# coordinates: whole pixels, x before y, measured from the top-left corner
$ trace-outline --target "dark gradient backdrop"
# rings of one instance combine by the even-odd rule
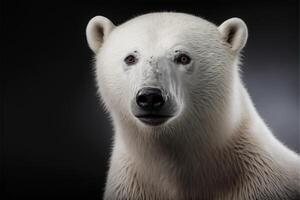
[[[20,199],[27,196],[33,199],[64,198],[101,199],[111,144],[112,133],[110,124],[97,99],[92,67],[92,54],[86,45],[85,28],[90,18],[96,15],[103,15],[111,19],[117,25],[134,16],[151,11],[179,11],[199,15],[217,24],[231,17],[239,17],[245,20],[249,29],[249,40],[244,52],[243,78],[259,112],[278,138],[291,148],[299,152],[299,104],[298,60],[299,52],[299,8],[298,1],[246,1],[235,2],[228,0],[223,2],[209,1],[202,2],[185,0],[153,1],[146,2],[136,1],[103,1],[78,3],[74,1],[65,2],[59,1],[40,2],[21,1],[17,2],[5,0],[0,3],[1,23],[0,27],[1,37],[1,176],[1,199]]]

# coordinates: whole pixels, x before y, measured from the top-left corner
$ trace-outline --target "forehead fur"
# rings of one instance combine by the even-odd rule
[[[161,47],[162,49],[167,48],[168,49],[175,45],[180,45],[189,44],[191,47],[197,40],[197,43],[201,42],[205,46],[213,44],[219,41],[220,35],[215,25],[199,17],[181,13],[171,13],[165,12],[163,13],[152,13],[140,16],[132,19],[119,26],[112,32],[107,41],[110,46],[118,47],[115,51],[128,50],[132,49],[133,50],[147,48],[147,50],[154,48],[156,52]]]

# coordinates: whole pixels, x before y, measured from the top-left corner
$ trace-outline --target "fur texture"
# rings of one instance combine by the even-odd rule
[[[284,200],[300,198],[299,174],[300,159],[298,155],[290,150],[276,139],[258,114],[240,78],[238,65],[241,50],[246,43],[248,34],[246,24],[238,18],[229,19],[218,27],[207,21],[195,16],[179,13],[169,13],[165,12],[142,15],[116,27],[111,21],[104,17],[94,17],[87,26],[87,38],[90,48],[95,52],[96,66],[96,78],[102,100],[111,117],[115,133],[112,153],[105,191],[104,200],[123,199],[172,199],[237,200],[241,199],[250,200]],[[157,126],[150,126],[143,123],[132,114],[130,106],[138,90],[146,86],[159,87],[163,89],[172,103],[175,115],[164,124]],[[184,52],[191,57],[192,62],[187,65],[180,65],[174,62],[174,56],[179,52]],[[138,60],[135,65],[129,66],[124,63],[124,58],[132,53]]]

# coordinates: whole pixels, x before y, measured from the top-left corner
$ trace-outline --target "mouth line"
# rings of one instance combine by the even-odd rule
[[[147,115],[142,115],[136,116],[139,120],[148,125],[155,126],[161,125],[162,124],[168,120],[168,119],[172,117],[172,116],[163,115],[153,114],[145,114]]]
[[[143,115],[138,115],[135,117],[140,118],[169,118],[173,116],[170,116],[166,115],[152,114],[145,114]]]

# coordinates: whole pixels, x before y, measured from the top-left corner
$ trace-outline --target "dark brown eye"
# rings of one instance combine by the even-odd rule
[[[187,55],[185,54],[181,54],[179,55],[175,58],[175,62],[178,64],[186,65],[190,63],[191,62],[191,58]]]
[[[133,55],[128,55],[130,56],[127,56],[124,60],[127,65],[132,65],[136,63],[137,62],[137,58]]]

